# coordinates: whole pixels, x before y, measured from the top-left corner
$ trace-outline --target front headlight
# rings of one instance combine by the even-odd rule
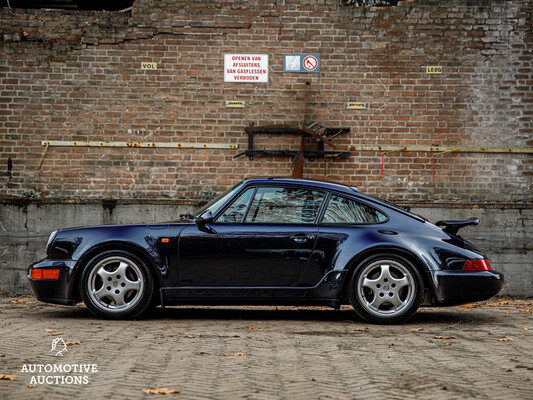
[[[50,245],[52,244],[59,231],[60,230],[56,230],[51,233],[46,246],[46,254],[50,253],[49,252]]]

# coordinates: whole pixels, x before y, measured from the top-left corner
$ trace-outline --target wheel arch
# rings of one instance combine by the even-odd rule
[[[77,301],[81,301],[81,295],[79,292],[79,284],[82,274],[82,273],[88,262],[101,252],[112,250],[120,250],[130,252],[142,260],[146,265],[152,274],[154,285],[154,292],[160,288],[161,284],[158,268],[154,260],[146,250],[140,246],[130,242],[112,241],[95,245],[89,249],[82,255],[78,261],[77,267],[74,273],[73,281],[74,295]]]
[[[348,301],[348,291],[350,279],[354,271],[360,264],[362,260],[371,256],[382,253],[388,253],[402,256],[411,262],[415,266],[422,277],[424,288],[428,288],[431,292],[431,287],[427,273],[429,270],[428,266],[419,257],[409,250],[401,247],[391,246],[378,246],[364,250],[356,255],[347,263],[347,267],[345,269],[346,273],[343,280],[342,295],[342,301],[345,305]]]

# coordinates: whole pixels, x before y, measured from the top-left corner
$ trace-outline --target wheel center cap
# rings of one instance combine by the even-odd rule
[[[389,286],[388,285],[384,285],[386,286],[383,286],[383,290],[389,290]]]
[[[118,282],[116,281],[114,281],[113,284],[114,287],[117,287],[118,286]]]

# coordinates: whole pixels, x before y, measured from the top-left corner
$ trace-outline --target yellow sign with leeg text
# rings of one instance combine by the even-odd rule
[[[442,74],[443,69],[442,66],[426,66],[426,74]]]
[[[141,65],[141,70],[157,70],[157,63],[151,62],[142,62]]]

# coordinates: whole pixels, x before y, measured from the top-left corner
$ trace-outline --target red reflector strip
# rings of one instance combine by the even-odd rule
[[[490,271],[491,267],[488,259],[485,259],[481,260],[467,260],[464,265],[462,270],[465,271]]]
[[[31,279],[38,280],[53,280],[58,279],[60,270],[58,269],[33,269],[30,271],[30,275]]]

